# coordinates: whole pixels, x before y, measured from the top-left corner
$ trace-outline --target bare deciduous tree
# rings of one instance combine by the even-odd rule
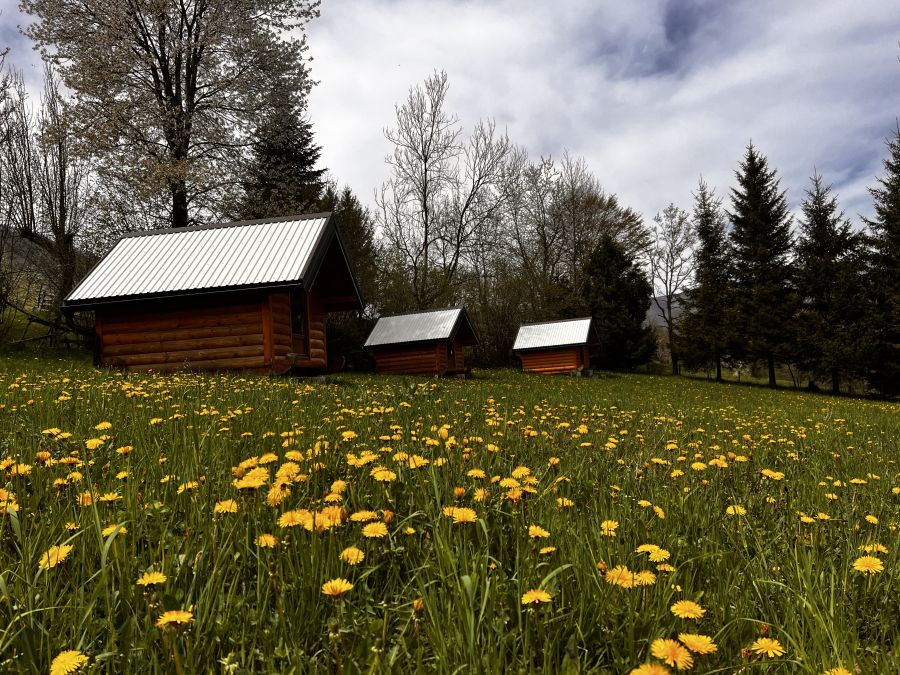
[[[461,265],[480,250],[508,195],[507,178],[512,146],[507,136],[498,132],[493,122],[478,122],[470,139],[463,141],[459,120],[444,109],[449,85],[446,72],[436,72],[422,84],[412,88],[405,102],[396,106],[397,126],[384,132],[395,148],[386,159],[393,172],[376,194],[378,224],[393,254],[398,255],[406,271],[415,308],[422,309],[452,302],[456,291]]]
[[[679,370],[676,332],[678,318],[676,314],[679,296],[687,290],[693,276],[695,260],[693,252],[696,241],[696,234],[689,214],[671,203],[665,209],[654,217],[654,226],[655,241],[649,250],[648,259],[654,285],[661,294],[654,296],[654,304],[665,324],[673,374],[678,374]]]
[[[21,0],[21,9],[37,19],[25,31],[41,49],[42,56],[57,67],[67,87],[75,93],[74,113],[84,150],[103,159],[100,169],[128,183],[143,198],[163,191],[169,195],[172,226],[186,226],[197,212],[215,212],[227,192],[236,188],[237,157],[248,141],[244,128],[258,118],[267,93],[278,87],[305,96],[312,83],[306,70],[304,25],[318,13],[318,1],[308,0]]]

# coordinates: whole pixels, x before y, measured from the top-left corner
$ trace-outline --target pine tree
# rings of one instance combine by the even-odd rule
[[[693,220],[698,244],[695,254],[695,285],[688,291],[682,321],[687,360],[689,364],[707,366],[714,363],[717,381],[722,381],[722,361],[729,345],[731,326],[731,308],[730,279],[731,251],[720,200],[701,177],[694,197]]]
[[[275,91],[269,97],[268,112],[255,132],[250,164],[242,182],[243,198],[239,208],[242,219],[253,219],[304,213],[315,207],[322,195],[324,187],[324,169],[316,168],[322,149],[314,143],[312,124],[304,117],[302,98],[289,92]]]
[[[869,377],[871,383],[880,393],[890,395],[900,393],[900,126],[888,143],[889,156],[883,161],[885,174],[870,191],[874,199],[875,218],[866,221],[871,231],[870,279],[872,292],[873,315],[877,323],[873,356]]]
[[[796,356],[799,366],[810,372],[811,385],[818,376],[830,377],[832,393],[839,393],[842,375],[857,375],[860,371],[860,355],[866,352],[867,339],[866,310],[868,304],[862,278],[863,267],[859,255],[859,238],[852,230],[829,186],[825,185],[820,175],[814,174],[801,207],[804,216],[800,223],[801,234],[797,243],[797,288],[799,305]]]
[[[608,234],[604,234],[585,267],[586,280],[583,285],[584,302],[594,318],[598,333],[599,347],[596,353],[595,364],[599,369],[627,370],[648,361],[655,350],[655,338],[651,329],[644,324],[652,295],[652,286],[643,272],[620,244]]]
[[[788,355],[792,341],[790,337],[794,310],[789,258],[792,248],[791,224],[785,192],[781,190],[775,169],[769,170],[766,158],[750,143],[739,169],[735,174],[739,186],[731,190],[732,207],[728,214],[732,222],[731,241],[734,252],[735,325],[737,330],[734,346],[738,355],[766,361],[769,386],[776,386],[775,363]]]

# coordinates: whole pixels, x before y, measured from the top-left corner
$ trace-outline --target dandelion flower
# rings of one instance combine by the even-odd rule
[[[336,597],[340,596],[349,591],[355,586],[347,580],[342,578],[338,578],[325,582],[322,587],[322,593],[329,596]]]
[[[651,645],[651,654],[671,666],[675,666],[679,670],[683,670],[690,669],[693,665],[693,659],[689,651],[675,640],[667,639],[657,639]]]
[[[278,544],[278,538],[271,534],[267,533],[263,533],[258,536],[256,540],[257,546],[261,548],[276,548]]]
[[[127,534],[127,529],[123,526],[113,523],[108,526],[101,531],[101,537],[107,537],[111,535],[118,530],[118,535],[123,535]]]
[[[530,525],[528,529],[528,533],[529,537],[534,539],[541,538],[546,538],[550,537],[550,532],[537,525]]]
[[[699,634],[679,633],[678,640],[688,649],[694,653],[703,655],[713,653],[717,651],[717,646],[709,636]]]
[[[340,554],[340,559],[350,565],[356,565],[360,563],[364,560],[365,555],[363,551],[356,547],[351,546],[344,549]]]
[[[214,507],[214,514],[231,513],[236,513],[238,510],[238,503],[233,499],[218,501]]]
[[[742,516],[747,513],[746,509],[742,506],[738,505],[729,505],[726,510],[726,514],[732,516]]]
[[[841,666],[837,666],[839,667],[832,668],[826,671],[824,671],[822,675],[853,675],[849,670]]]
[[[388,527],[382,522],[372,522],[365,525],[362,529],[362,535],[367,538],[385,538],[388,534]]]
[[[174,625],[178,627],[187,625],[193,622],[193,612],[186,610],[170,610],[163,613],[156,622],[156,628],[162,628],[169,625]]]
[[[770,657],[775,657],[782,656],[785,652],[785,650],[778,640],[766,637],[762,637],[758,639],[751,645],[750,650],[758,655],[764,655]]]
[[[521,601],[522,605],[542,603],[550,603],[552,600],[552,596],[546,591],[542,589],[532,589],[523,594]]]
[[[868,555],[857,558],[853,563],[853,567],[855,570],[864,574],[876,574],[881,573],[884,569],[883,563],[878,557]]]
[[[72,550],[74,546],[68,545],[63,545],[59,546],[51,546],[42,556],[39,562],[39,569],[50,569],[63,562]]]
[[[66,650],[59,653],[52,661],[50,667],[50,675],[68,675],[75,672],[85,665],[88,661],[88,657],[78,650]]]
[[[601,524],[601,534],[604,536],[612,537],[616,535],[616,531],[619,526],[619,522],[612,520],[604,520]]]
[[[666,667],[660,664],[654,663],[646,663],[630,671],[628,675],[670,675],[671,671]]]
[[[696,603],[689,600],[681,600],[676,602],[671,606],[670,610],[676,617],[684,619],[701,619],[705,614],[706,610]]]
[[[163,584],[167,579],[166,575],[161,572],[155,571],[148,571],[141,576],[137,581],[136,584],[145,587]]]

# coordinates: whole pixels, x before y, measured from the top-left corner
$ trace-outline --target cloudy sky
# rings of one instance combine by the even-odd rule
[[[687,208],[700,173],[724,195],[733,181],[733,172],[749,139],[762,150],[778,170],[795,208],[814,168],[833,184],[851,218],[872,213],[866,188],[881,171],[884,143],[900,117],[900,3],[877,0],[730,0],[635,0],[627,3],[590,0],[323,0],[321,16],[308,29],[313,75],[319,81],[310,101],[310,113],[327,168],[368,202],[386,175],[384,128],[392,124],[395,103],[435,69],[446,69],[450,82],[449,107],[468,129],[479,118],[491,117],[533,156],[559,156],[564,149],[584,157],[605,187],[649,218],[671,201]],[[19,17],[13,0],[0,0],[0,45],[11,45],[13,62],[38,76],[34,55],[16,32]]]

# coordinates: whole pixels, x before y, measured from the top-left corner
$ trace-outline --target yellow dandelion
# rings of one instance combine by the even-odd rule
[[[520,602],[524,605],[530,604],[549,603],[552,601],[552,596],[546,591],[542,589],[532,589],[523,594]]]
[[[681,600],[676,602],[671,606],[670,610],[675,617],[686,619],[700,619],[705,615],[706,610],[696,603],[690,600]]]
[[[664,665],[655,663],[646,663],[630,671],[628,675],[670,675],[671,671]]]
[[[703,655],[717,652],[717,646],[711,638],[705,635],[686,633],[679,633],[678,640],[688,649],[694,653]]]
[[[742,516],[747,513],[746,509],[742,506],[738,505],[729,505],[726,510],[726,514],[732,516]]]
[[[778,640],[766,637],[763,637],[758,639],[751,645],[750,650],[758,655],[764,655],[771,658],[782,656],[785,652],[785,650]]]
[[[868,555],[857,558],[853,563],[853,568],[860,573],[874,575],[884,571],[884,566],[882,561],[878,557]]]
[[[853,675],[851,671],[841,666],[837,666],[839,667],[832,668],[828,670],[823,672],[822,675]]]
[[[107,537],[111,535],[118,530],[118,535],[123,535],[127,534],[128,529],[123,526],[113,523],[108,526],[101,531],[101,537]]]
[[[148,571],[141,576],[137,581],[136,584],[145,587],[163,584],[167,579],[166,575],[157,571]]]
[[[531,524],[528,529],[528,533],[529,537],[534,539],[541,538],[546,538],[550,537],[550,532],[537,525]]]
[[[39,564],[39,569],[50,569],[56,566],[65,560],[74,547],[70,545],[61,545],[59,546],[51,546],[41,557]]]
[[[388,534],[388,529],[385,523],[381,522],[372,522],[365,525],[362,529],[362,535],[367,538],[385,538]]]
[[[668,639],[656,639],[651,645],[651,654],[671,666],[675,666],[679,670],[686,670],[693,667],[693,658],[690,653],[685,647],[674,640]]]
[[[88,663],[88,657],[78,650],[66,650],[59,653],[52,661],[50,665],[50,675],[68,675],[75,672]]]
[[[325,582],[322,587],[322,593],[329,596],[336,597],[340,596],[349,591],[355,586],[347,580],[342,578],[338,578]]]
[[[616,535],[616,530],[618,529],[619,525],[618,521],[612,520],[604,520],[601,524],[601,534],[604,536],[612,537]]]
[[[364,560],[365,555],[363,551],[356,547],[351,546],[344,549],[340,554],[340,559],[350,565],[356,565],[360,563]]]
[[[278,544],[278,538],[271,534],[263,533],[258,536],[256,540],[257,546],[261,548],[276,548]]]
[[[214,507],[214,514],[235,513],[238,511],[238,503],[233,499],[218,501]]]
[[[186,610],[170,610],[163,613],[156,622],[156,628],[162,628],[168,626],[181,627],[186,626],[193,622],[193,612]]]

